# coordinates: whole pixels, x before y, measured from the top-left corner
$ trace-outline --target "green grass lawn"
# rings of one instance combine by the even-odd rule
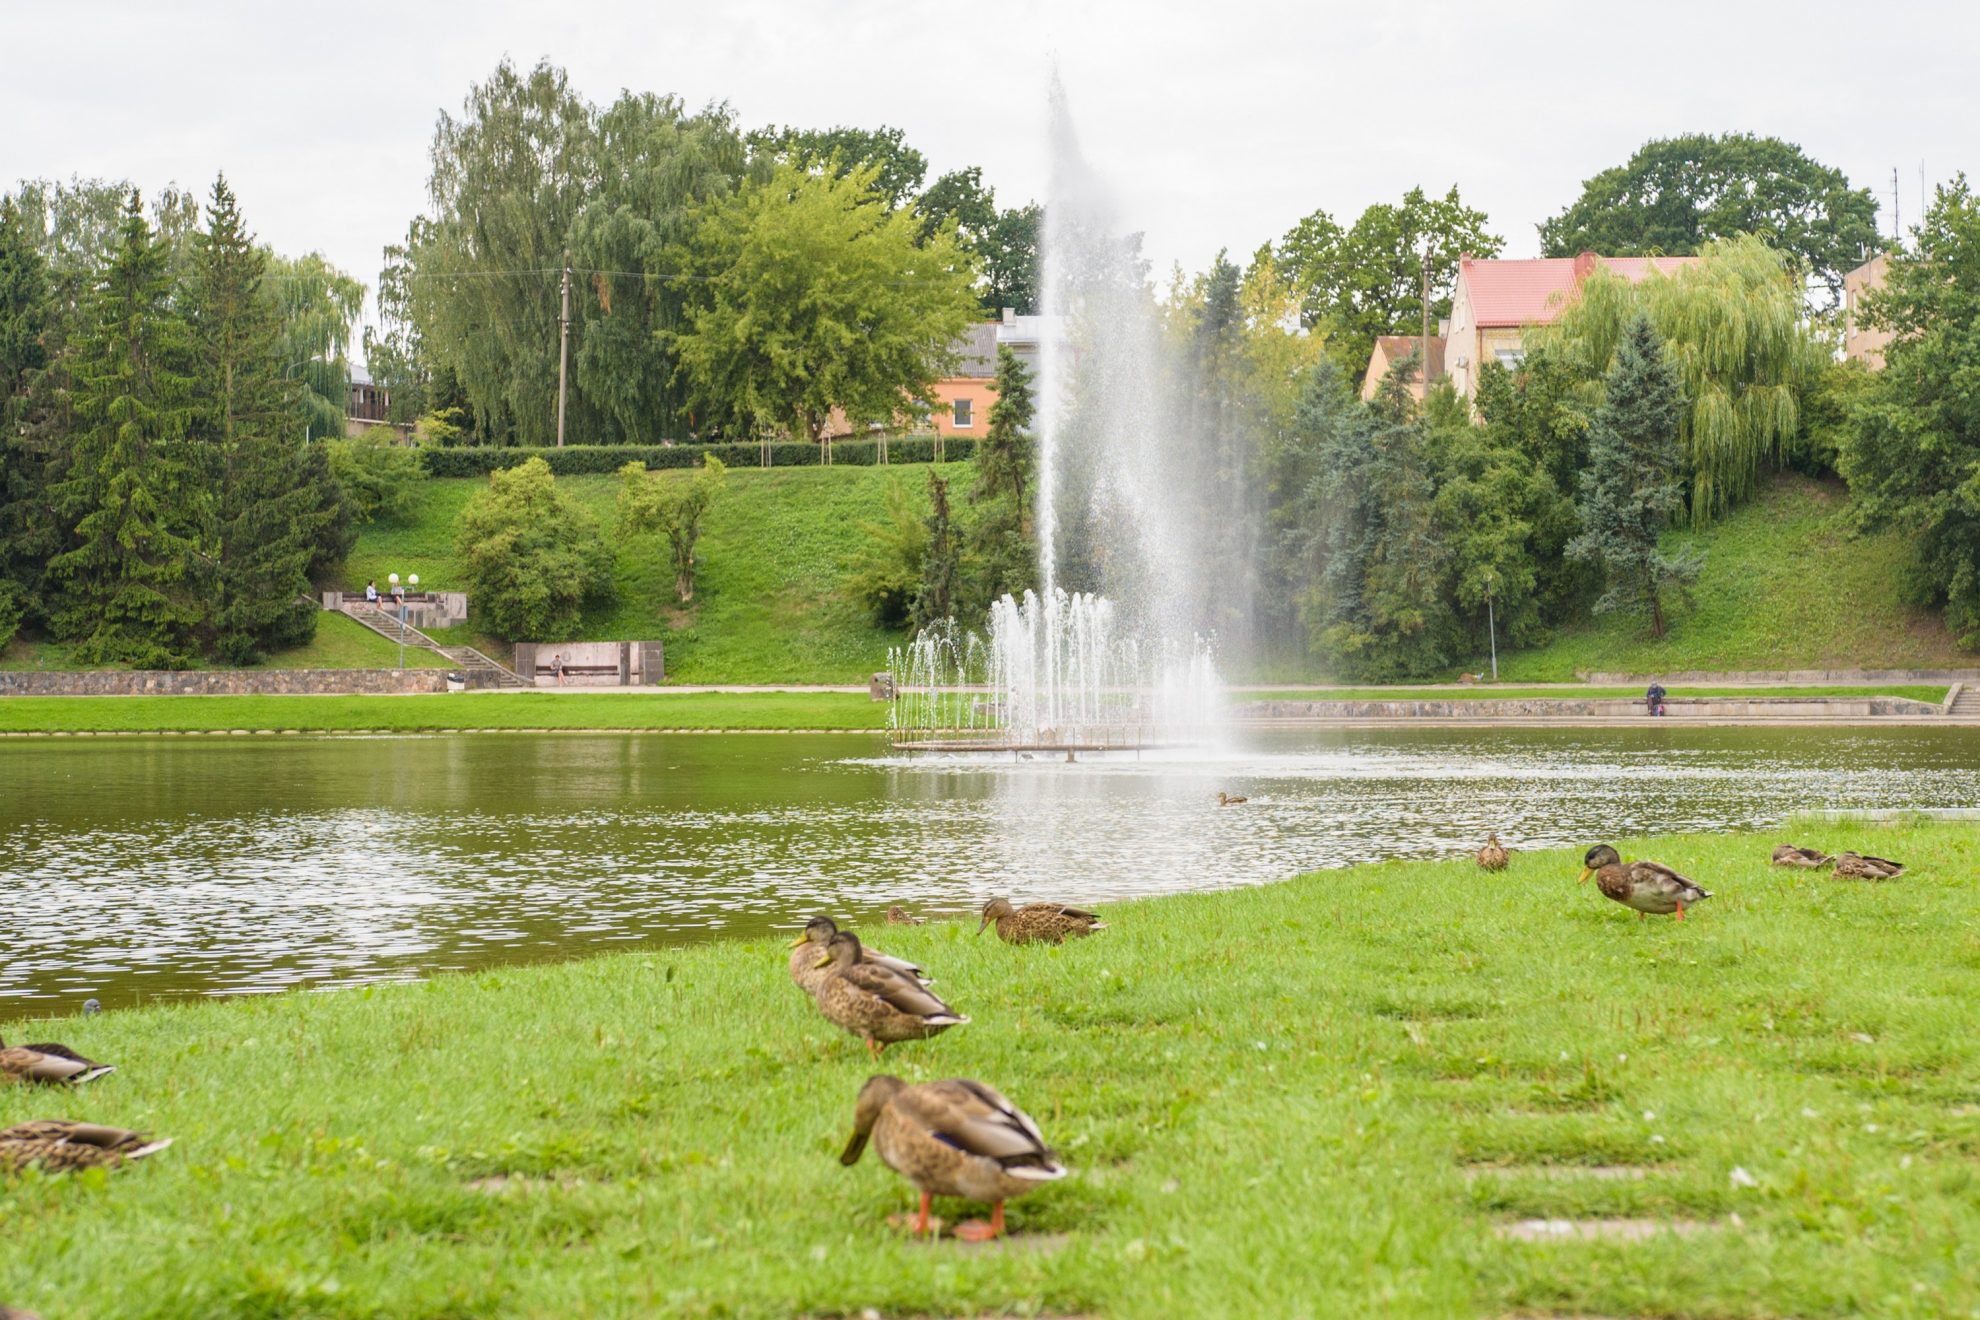
[[[396,668],[399,663],[399,646],[341,614],[319,612],[315,636],[308,644],[270,656],[258,669],[331,669]],[[75,668],[71,658],[74,647],[67,644],[42,640],[19,640],[0,651],[0,670],[56,671]],[[407,667],[434,668],[450,666],[451,662],[430,652],[410,647],[404,654]]]
[[[587,612],[582,632],[589,640],[663,639],[669,680],[684,683],[852,682],[884,666],[887,649],[903,638],[874,624],[867,612],[846,598],[842,585],[864,541],[860,525],[883,517],[885,484],[899,479],[924,506],[927,465],[892,468],[731,468],[728,487],[704,520],[695,603],[684,612],[676,606],[662,542],[619,547],[617,575],[618,599]],[[485,483],[475,478],[422,482],[413,512],[404,522],[364,528],[345,574],[354,585],[395,572],[420,574],[423,587],[445,590],[464,587],[454,555],[453,526],[463,505]],[[559,477],[557,487],[594,513],[609,536],[617,490],[617,476]],[[437,638],[500,653],[505,649],[481,636],[471,623]],[[969,481],[969,464],[947,464],[936,468],[960,489]],[[686,480],[687,472],[666,472],[662,479]]]
[[[565,693],[509,691],[410,695],[11,697],[0,702],[0,731],[51,731],[141,732],[259,729],[300,731],[478,729],[614,729],[859,730],[884,728],[888,707],[857,693],[677,693],[629,692]]]
[[[1612,698],[1642,699],[1645,689],[1583,685],[1564,687],[1529,687],[1483,684],[1457,687],[1425,685],[1251,692],[1231,692],[1229,699],[1234,703],[1257,701],[1467,700]],[[1874,685],[1783,686],[1759,688],[1666,686],[1669,699],[1713,697],[1854,697],[1872,695],[1903,697],[1925,702],[1942,703],[1949,689],[1946,684],[1886,684]]]
[[[1381,1316],[1944,1317],[1980,1308],[1980,1039],[1971,1028],[1980,978],[1980,840],[1968,827],[1801,824],[1792,838],[1905,859],[1912,873],[1881,886],[1768,867],[1773,834],[1616,841],[1627,856],[1655,855],[1718,892],[1686,921],[1644,921],[1573,882],[1580,850],[1521,855],[1497,877],[1461,862],[1372,865],[1255,889],[1108,906],[1109,931],[1062,949],[1007,947],[957,921],[871,932],[928,968],[970,1025],[889,1051],[883,1066],[912,1080],[972,1075],[998,1086],[1035,1116],[1074,1174],[1011,1206],[1012,1240],[986,1248],[905,1240],[885,1224],[912,1193],[874,1158],[838,1164],[868,1057],[789,984],[779,943],[719,943],[332,994],[293,994],[7,1025],[7,1037],[62,1040],[121,1069],[78,1093],[0,1089],[0,1123],[63,1114],[173,1135],[169,1152],[114,1174],[0,1182],[0,1298],[57,1317],[859,1316]],[[1527,1242],[1502,1235],[1531,1220],[1640,1221],[1648,1236]]]
[[[1563,632],[1549,645],[1523,652],[1501,651],[1498,668],[1504,681],[1570,681],[1580,672],[1636,673],[1827,668],[1973,667],[1980,658],[1956,647],[1937,612],[1905,604],[1905,583],[1917,574],[1902,529],[1871,536],[1850,536],[1842,518],[1846,494],[1839,485],[1791,476],[1776,479],[1751,503],[1704,532],[1673,534],[1673,541],[1695,543],[1706,554],[1692,609],[1675,612],[1666,638],[1652,641],[1642,622],[1613,617]]]

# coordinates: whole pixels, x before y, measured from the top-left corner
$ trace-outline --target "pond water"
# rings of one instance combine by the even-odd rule
[[[1958,729],[1695,729],[1661,726],[1618,730],[1380,730],[1253,735],[1244,751],[1080,760],[893,758],[873,735],[482,735],[225,740],[141,738],[0,743],[0,1004],[0,1016],[68,1010],[92,994],[109,1006],[141,999],[336,986],[791,926],[817,910],[869,919],[895,901],[923,911],[968,911],[992,893],[1080,902],[1261,883],[1361,860],[1468,852],[1492,828],[1513,848],[1588,843],[1633,832],[1766,827],[1797,811],[1980,806],[1980,735]],[[1219,809],[1217,790],[1249,795],[1246,806]]]

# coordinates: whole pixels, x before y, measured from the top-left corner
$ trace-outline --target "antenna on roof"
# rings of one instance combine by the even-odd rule
[[[1901,242],[1901,223],[1900,214],[1899,175],[1898,171],[1894,166],[1893,173],[1893,237],[1894,245]]]

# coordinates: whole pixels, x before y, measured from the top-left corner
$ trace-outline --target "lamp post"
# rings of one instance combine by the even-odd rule
[[[405,668],[405,649],[407,630],[407,607],[405,589],[400,588],[400,575],[395,572],[388,574],[388,584],[395,603],[400,626],[399,649],[399,668],[402,672]],[[407,580],[407,588],[417,588],[419,581],[418,574],[409,574]]]
[[[1488,575],[1486,583],[1488,608],[1488,639],[1490,647],[1492,681],[1496,683],[1498,679],[1496,659],[1495,616],[1492,588],[1495,583],[1495,575]]]

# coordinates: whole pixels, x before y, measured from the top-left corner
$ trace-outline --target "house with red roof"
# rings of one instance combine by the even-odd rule
[[[1386,335],[1377,337],[1361,388],[1361,397],[1365,400],[1373,400],[1392,366],[1407,359],[1423,356],[1427,342],[1422,336]],[[1446,340],[1441,334],[1427,339],[1428,371],[1419,363],[1410,384],[1410,395],[1419,402],[1426,398],[1427,382],[1441,379],[1445,373],[1444,358]]]
[[[1465,256],[1460,260],[1443,352],[1445,370],[1460,396],[1474,398],[1483,364],[1495,361],[1511,367],[1523,357],[1525,329],[1553,321],[1598,267],[1635,283],[1655,272],[1666,277],[1700,260],[1696,257],[1601,257],[1585,251],[1574,258],[1482,260]]]

